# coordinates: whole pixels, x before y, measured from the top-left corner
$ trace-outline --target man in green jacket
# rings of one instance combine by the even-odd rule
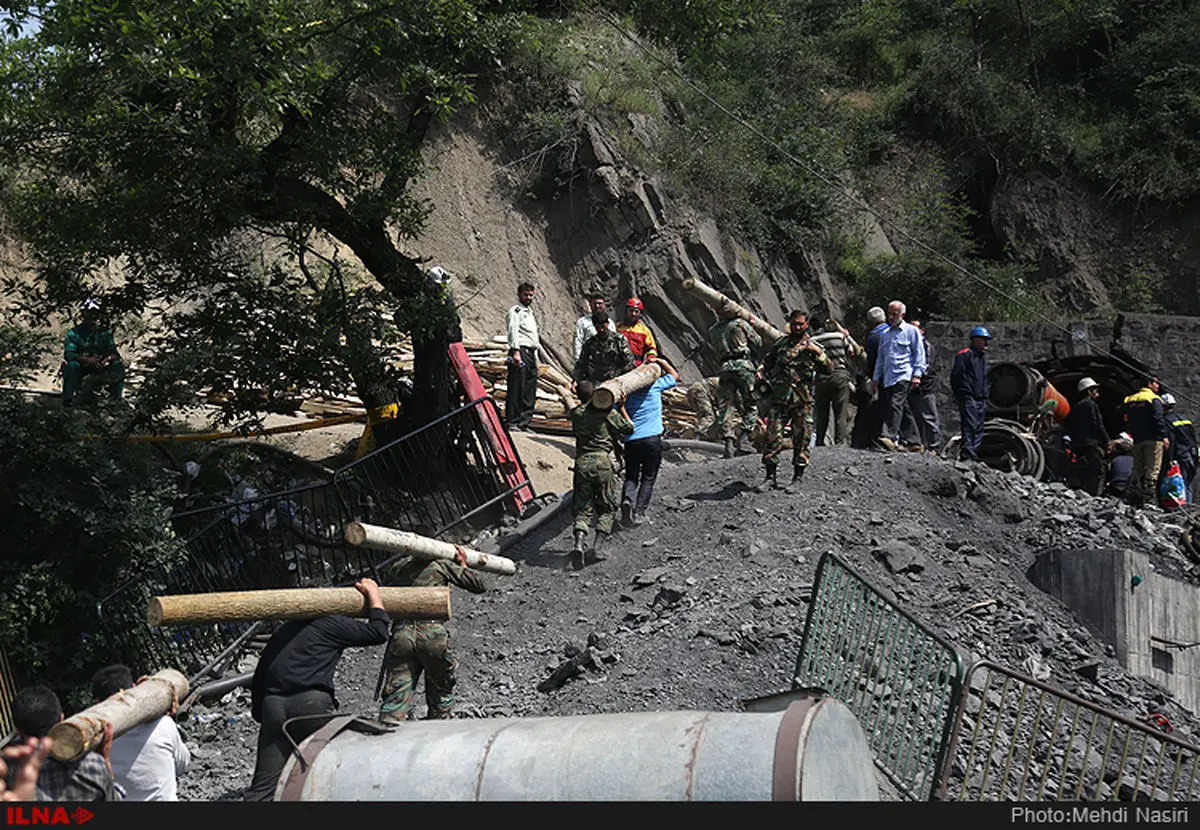
[[[584,540],[594,517],[597,526],[591,553],[593,562],[604,561],[602,552],[612,530],[620,500],[620,493],[611,455],[614,445],[621,442],[633,433],[634,427],[622,404],[619,408],[601,409],[593,404],[594,384],[583,379],[576,386],[581,403],[569,412],[576,440],[576,458],[574,468],[573,520],[574,546],[571,555],[571,566],[577,570],[584,566]]]
[[[101,308],[97,299],[87,299],[82,306],[80,324],[70,329],[65,337],[64,348],[64,377],[62,399],[63,407],[72,407],[84,377],[91,374],[97,374],[113,396],[120,398],[123,392],[125,366],[118,352],[111,329],[100,322]]]

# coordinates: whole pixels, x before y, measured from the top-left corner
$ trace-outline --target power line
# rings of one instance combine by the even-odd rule
[[[874,209],[869,203],[846,188],[819,168],[796,156],[742,117],[727,108],[675,67],[651,52],[631,33],[608,13],[603,13],[604,20],[648,58],[672,74],[724,114],[770,146],[781,155],[808,173],[831,187],[852,205],[865,211],[898,236],[965,276],[989,289],[994,293],[1073,339],[1075,335],[1069,328],[1000,288],[906,231],[897,224]],[[1098,353],[1141,375],[1142,370],[1105,348],[1097,348]],[[1196,401],[1186,394],[1178,393],[1177,395],[1195,406]]]

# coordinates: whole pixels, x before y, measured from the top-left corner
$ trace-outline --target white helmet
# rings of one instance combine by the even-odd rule
[[[100,310],[101,305],[98,299],[94,298],[88,298],[82,303],[82,311],[89,311]]]
[[[1077,392],[1083,392],[1089,389],[1099,386],[1098,382],[1089,377],[1084,377],[1079,382],[1077,388]]]
[[[1172,406],[1176,405],[1176,399],[1170,392],[1164,393],[1161,397],[1164,406]]]

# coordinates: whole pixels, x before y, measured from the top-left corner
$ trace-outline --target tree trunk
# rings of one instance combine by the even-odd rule
[[[513,575],[516,571],[516,564],[511,560],[501,556],[485,554],[478,551],[405,531],[357,522],[346,525],[345,538],[352,545],[395,553],[410,554],[421,559],[453,561],[458,550],[463,550],[468,567],[490,573]]]
[[[310,619],[330,615],[365,617],[368,611],[364,596],[353,588],[315,588],[311,589],[282,589],[236,592],[223,592],[153,597],[148,606],[147,618],[151,626],[219,622]],[[444,587],[381,587],[379,591],[386,611],[394,619],[446,620],[450,618],[449,589]]]
[[[55,725],[48,734],[54,741],[51,752],[54,758],[64,762],[76,760],[101,743],[106,722],[112,724],[114,737],[118,737],[133,727],[165,715],[188,694],[189,685],[186,677],[176,670],[167,669],[159,672]]]

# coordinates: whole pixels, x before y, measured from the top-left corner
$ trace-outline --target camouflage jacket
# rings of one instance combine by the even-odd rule
[[[427,560],[412,556],[399,561],[390,568],[386,579],[387,584],[399,587],[437,587],[453,585],[474,593],[483,593],[487,588],[477,572],[461,566],[456,562],[444,560]]]
[[[747,321],[740,318],[722,319],[709,330],[709,339],[722,360],[721,371],[755,371],[754,355],[761,347],[762,341],[760,336]]]
[[[770,387],[771,404],[787,406],[811,403],[813,399],[812,384],[814,370],[826,375],[832,371],[832,364],[821,348],[805,334],[799,335],[788,335],[774,342],[764,359],[763,368],[764,376]]]
[[[576,440],[576,458],[589,453],[607,453],[612,449],[614,440],[620,441],[632,434],[634,427],[631,421],[618,409],[614,408],[606,412],[587,404],[582,404],[571,410],[570,416]]]
[[[574,378],[578,381],[587,380],[598,383],[614,378],[635,368],[635,359],[626,337],[609,331],[603,336],[598,334],[591,337],[584,343],[580,356],[575,365]]]

